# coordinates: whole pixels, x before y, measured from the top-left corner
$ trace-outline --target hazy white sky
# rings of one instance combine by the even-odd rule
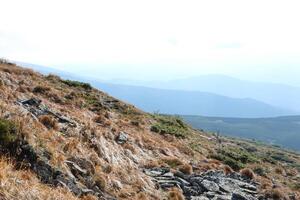
[[[300,16],[300,1],[282,0],[175,0],[83,0],[0,0],[1,5],[0,20],[0,56],[15,60],[55,67],[71,71],[94,75],[100,78],[134,78],[138,79],[173,78],[212,73],[225,74],[252,80],[262,80],[287,83],[300,86],[299,76],[300,72],[300,28],[299,24]]]

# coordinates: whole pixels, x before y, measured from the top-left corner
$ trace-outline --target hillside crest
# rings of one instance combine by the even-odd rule
[[[300,158],[298,154],[252,142],[223,137],[215,134],[196,131],[176,117],[146,113],[136,108],[93,88],[89,84],[70,80],[64,80],[54,75],[45,76],[33,71],[2,60],[0,64],[0,145],[1,149],[0,172],[0,199],[82,199],[86,200],[97,199],[213,199],[299,199],[299,182]]]

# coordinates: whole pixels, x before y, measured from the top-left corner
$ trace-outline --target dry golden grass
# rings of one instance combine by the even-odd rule
[[[52,116],[46,115],[41,116],[39,117],[39,121],[46,127],[49,129],[52,129],[57,130],[58,128],[58,126],[56,121]]]
[[[281,167],[276,167],[275,169],[275,173],[281,175],[285,174],[284,173],[284,169]]]
[[[234,171],[230,166],[226,165],[223,167],[223,170],[226,176],[227,175],[232,174]]]
[[[168,158],[164,158],[161,160],[172,168],[175,168],[181,165],[184,165],[183,161],[178,158],[174,157],[166,157]]]
[[[189,175],[193,173],[193,169],[191,165],[187,164],[185,164],[180,166],[179,167],[179,171],[180,171],[185,174],[188,174]]]
[[[129,150],[134,154],[136,154],[136,149],[133,145],[129,143],[125,143],[123,146],[124,148]]]
[[[82,197],[81,199],[84,200],[98,200],[99,198],[89,194],[87,195]]]
[[[99,189],[101,189],[103,191],[105,191],[106,187],[106,179],[104,175],[99,173],[98,172],[95,176],[94,174],[94,180],[97,187],[98,185]]]
[[[151,161],[147,161],[143,166],[143,168],[149,169],[157,167],[158,167],[161,165],[157,162],[159,161],[153,160],[149,160]]]
[[[0,193],[5,199],[12,200],[33,200],[31,199],[40,200],[48,199],[51,200],[78,200],[78,198],[72,195],[67,189],[61,188],[52,188],[39,182],[36,176],[29,171],[18,170],[14,170],[13,163],[2,158],[0,160],[0,182],[1,186],[0,189]]]
[[[241,175],[246,178],[251,180],[255,178],[255,174],[254,173],[251,169],[247,168],[243,169],[240,171],[240,173]]]
[[[39,85],[39,86],[34,87],[32,91],[33,91],[33,93],[45,94],[50,91],[51,91],[51,88],[47,87],[48,86],[43,86]]]
[[[185,199],[182,193],[183,192],[180,192],[178,188],[174,188],[169,192],[168,197],[168,199],[171,200],[183,200]]]
[[[289,200],[289,198],[286,194],[286,192],[281,189],[277,188],[276,189],[272,189],[267,191],[266,190],[265,197],[270,198],[274,200]]]
[[[12,63],[13,64],[1,64],[0,62],[0,70],[2,70],[4,72],[12,74],[21,75],[32,76],[36,76],[39,74],[30,69],[21,68],[16,65]]]
[[[171,136],[163,136],[149,131],[153,120],[151,116],[140,111],[131,106],[124,106],[123,102],[116,103],[119,109],[112,109],[93,111],[89,103],[96,103],[104,99],[109,101],[114,99],[94,89],[87,92],[81,88],[71,87],[63,83],[59,77],[52,75],[46,77],[28,70],[6,64],[0,64],[0,118],[8,114],[12,120],[22,122],[22,133],[28,142],[37,150],[50,152],[52,156],[49,164],[63,170],[68,170],[64,161],[72,157],[83,158],[98,167],[95,178],[100,186],[111,194],[124,199],[158,199],[168,194],[156,189],[152,180],[143,173],[142,168],[150,168],[162,166],[171,167],[171,171],[176,171],[180,168],[187,173],[191,173],[191,166],[183,167],[185,163],[193,161],[193,165],[198,172],[222,169],[223,165],[220,161],[206,159],[209,155],[217,150],[215,142],[210,140],[211,135],[190,130],[189,137],[181,139]],[[0,188],[0,194],[5,194],[11,199],[71,199],[77,199],[64,189],[60,188],[52,188],[40,183],[33,173],[13,170],[11,166],[4,170],[0,165],[0,181],[9,180],[8,187]],[[45,105],[71,119],[79,125],[75,128],[71,127],[64,128],[63,124],[59,124],[59,129],[54,130],[55,125],[51,125],[52,120],[46,119],[44,123],[35,120],[15,103],[16,99],[36,97],[42,100]],[[128,132],[129,136],[129,142],[123,145],[116,144],[114,140],[120,131]],[[283,192],[288,190],[282,183],[288,183],[297,172],[286,170],[289,177],[275,175],[283,186]],[[180,191],[170,191],[170,198],[179,200],[183,198]],[[273,174],[268,174],[265,179],[266,185],[263,190],[270,189],[269,181]],[[121,189],[116,189],[112,184],[111,180],[118,181],[122,184]],[[49,89],[32,92],[32,87],[42,86]],[[85,200],[93,200],[94,196],[85,196]],[[231,173],[231,169],[224,167],[225,173]],[[274,169],[274,165],[269,164],[269,169]],[[45,130],[45,123],[51,130]],[[133,154],[128,153],[124,149],[129,149]],[[20,180],[22,184],[12,180]],[[147,191],[143,194],[139,191]],[[12,198],[13,194],[17,198]],[[27,190],[29,194],[26,197]],[[96,97],[95,99],[89,97]]]

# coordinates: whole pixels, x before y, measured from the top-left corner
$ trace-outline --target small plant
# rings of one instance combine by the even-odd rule
[[[103,172],[107,174],[110,174],[113,170],[113,166],[112,165],[108,165],[104,167],[103,168]]]
[[[131,124],[134,126],[140,127],[138,126],[140,125],[138,121],[131,121]]]
[[[169,157],[171,158],[167,158],[163,159],[163,162],[170,166],[171,168],[175,168],[179,166],[184,164],[182,161],[177,158],[173,157]]]
[[[281,175],[285,174],[284,173],[284,169],[280,167],[276,167],[275,169],[275,173]]]
[[[103,191],[105,190],[106,186],[106,182],[105,178],[98,174],[97,173],[94,177],[94,181],[96,186]]]
[[[104,124],[106,120],[105,119],[105,118],[100,115],[97,116],[93,118],[95,119],[93,119],[96,123],[103,124]]]
[[[255,166],[253,170],[255,173],[256,174],[260,176],[266,176],[267,172],[266,171],[263,167],[259,166],[256,166],[256,168]]]
[[[67,80],[62,80],[63,83],[71,87],[83,88],[83,89],[87,90],[91,90],[92,88],[92,87],[89,83],[85,83],[77,81]]]
[[[9,144],[17,140],[19,135],[19,129],[17,125],[11,121],[3,119],[0,119],[0,144],[5,145]]]
[[[33,89],[33,93],[46,94],[49,90],[50,92],[51,88],[43,86],[37,86]]]

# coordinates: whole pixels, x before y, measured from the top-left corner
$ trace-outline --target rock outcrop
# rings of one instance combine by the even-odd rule
[[[210,199],[217,200],[255,200],[259,199],[259,196],[257,190],[258,183],[248,179],[246,179],[239,174],[235,172],[226,176],[223,171],[211,171],[201,174],[197,174],[187,175],[180,172],[173,173],[167,168],[154,168],[152,169],[145,169],[144,172],[149,176],[153,177],[153,181],[157,183],[157,186],[165,190],[169,189],[173,187],[177,187],[181,189],[186,199],[191,200],[206,200]]]

